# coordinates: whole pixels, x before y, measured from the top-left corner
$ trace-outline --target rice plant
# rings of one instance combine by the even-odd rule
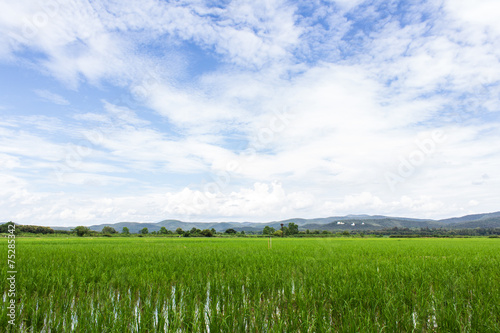
[[[496,239],[477,238],[467,239],[274,239],[271,250],[266,239],[227,238],[223,239],[155,238],[18,238],[17,246],[18,288],[16,327],[7,324],[5,293],[0,320],[0,326],[12,332],[284,332],[500,332],[500,242]],[[1,272],[5,291],[7,286],[5,268]],[[6,241],[2,240],[2,252],[6,256]]]

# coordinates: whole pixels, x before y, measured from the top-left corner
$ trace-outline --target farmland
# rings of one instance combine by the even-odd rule
[[[500,331],[500,240],[485,238],[455,239],[357,239],[345,238],[273,239],[271,249],[266,238],[91,238],[41,238],[17,238],[17,302],[16,331],[89,332],[247,332],[496,332]],[[9,327],[4,291],[0,327]],[[3,259],[7,257],[7,240],[1,239]],[[3,266],[1,277],[6,291],[7,269]]]

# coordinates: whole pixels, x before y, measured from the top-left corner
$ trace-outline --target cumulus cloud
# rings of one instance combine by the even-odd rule
[[[22,222],[38,216],[63,222],[73,219],[83,222],[111,219],[152,220],[175,216],[193,220],[214,219],[275,219],[299,216],[312,217],[363,212],[436,217],[463,212],[497,210],[494,200],[499,184],[496,168],[499,163],[500,28],[494,15],[497,5],[492,1],[451,1],[381,6],[363,1],[332,1],[328,4],[275,1],[237,1],[213,7],[199,1],[171,2],[98,1],[93,3],[20,1],[0,4],[0,59],[6,63],[38,69],[67,88],[81,92],[82,103],[65,95],[63,90],[35,89],[38,98],[71,108],[66,116],[51,110],[52,115],[5,116],[0,119],[0,171],[12,173],[5,181],[13,182],[14,200],[25,203],[8,211]],[[60,195],[59,190],[74,190],[79,186],[98,196],[95,200],[73,193],[74,204]],[[446,135],[446,140],[422,147],[437,129]],[[387,173],[398,181],[388,184]],[[22,181],[27,179],[33,180],[30,186]],[[142,197],[129,194],[138,190]]]

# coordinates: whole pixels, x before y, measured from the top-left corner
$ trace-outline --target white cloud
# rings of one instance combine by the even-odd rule
[[[47,90],[35,90],[35,93],[42,99],[55,104],[62,105],[69,105],[70,103],[63,97],[57,94],[51,92]]]
[[[25,62],[80,92],[98,86],[103,107],[80,105],[81,110],[71,110],[68,119],[42,116],[6,117],[0,121],[0,171],[12,173],[14,199],[29,204],[10,206],[14,218],[26,221],[36,216],[61,222],[73,219],[85,223],[115,219],[159,219],[172,215],[195,219],[273,219],[297,216],[311,217],[363,212],[437,217],[473,210],[498,210],[492,198],[498,193],[499,127],[500,28],[494,15],[497,5],[491,1],[449,1],[410,6],[401,17],[388,10],[381,15],[376,5],[359,6],[363,1],[335,1],[336,6],[326,7],[311,2],[303,14],[298,4],[281,1],[239,1],[215,8],[194,0],[181,4],[151,1],[136,1],[87,3],[59,2],[35,3],[23,1],[0,4],[0,59],[19,64]],[[383,175],[389,172],[397,173],[399,162],[419,149],[415,142],[440,128],[449,137],[392,190]],[[61,188],[110,188],[116,197],[104,192],[94,200],[77,193],[72,197],[80,206],[62,198],[50,181],[59,171]],[[216,60],[215,67],[193,73],[190,46]],[[66,96],[43,89],[34,91],[40,98],[61,105],[70,105]],[[218,177],[217,193],[207,202],[191,202],[207,196],[204,187]],[[142,197],[124,194],[135,186],[142,190]],[[116,97],[116,90],[131,97],[134,103]],[[27,178],[35,180],[29,187],[21,181]],[[152,173],[161,181],[150,180]],[[201,55],[200,68],[206,59]]]
[[[330,0],[330,1],[335,3],[345,10],[351,10],[357,6],[366,1],[364,0]]]
[[[468,0],[448,0],[444,2],[446,10],[452,14],[452,15],[468,24],[472,24],[485,29],[492,29],[494,34],[500,34],[500,24],[496,15],[500,10],[500,4],[494,0],[474,0],[476,1]]]
[[[12,169],[16,168],[20,166],[20,162],[18,157],[17,159],[17,157],[5,154],[0,154],[0,169]]]

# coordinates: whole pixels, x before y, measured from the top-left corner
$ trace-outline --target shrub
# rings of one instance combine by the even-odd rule
[[[212,231],[208,229],[205,229],[201,231],[200,234],[206,237],[212,237],[213,235]]]
[[[73,232],[75,232],[77,236],[82,237],[85,235],[89,235],[91,231],[90,229],[84,226],[77,226],[74,230],[73,228]]]

